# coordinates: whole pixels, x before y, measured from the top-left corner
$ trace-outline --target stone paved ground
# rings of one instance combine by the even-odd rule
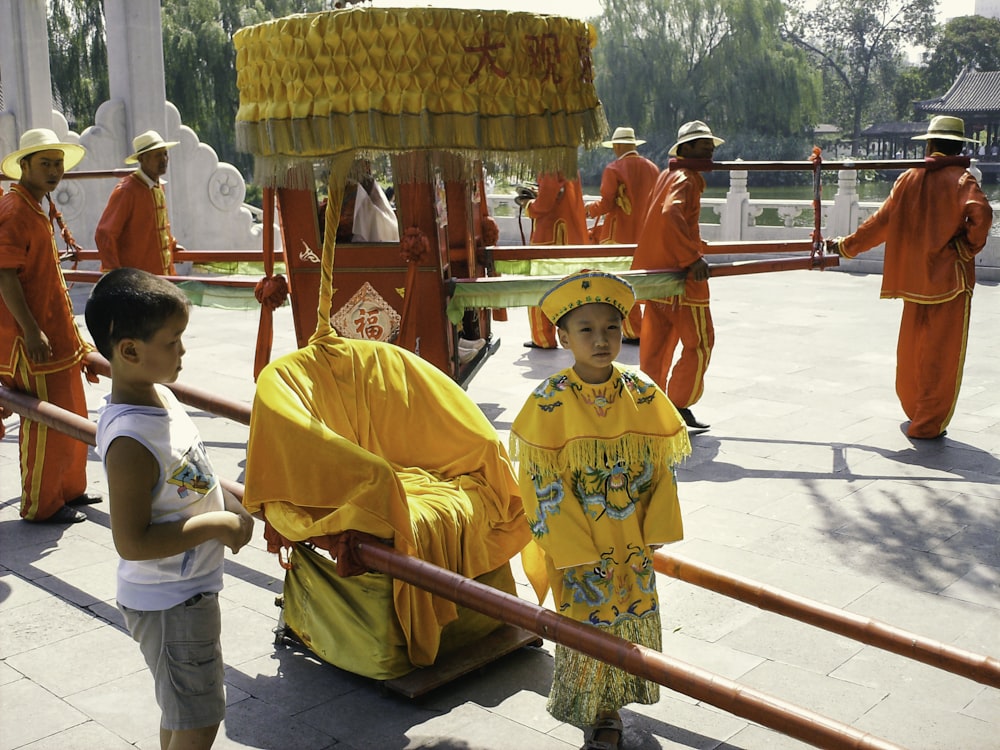
[[[831,272],[793,272],[715,280],[712,287],[718,343],[698,416],[713,428],[693,438],[695,452],[679,473],[687,538],[671,552],[982,654],[1000,655],[1000,356],[995,343],[1000,324],[1000,290],[993,281],[979,286],[974,300],[965,383],[946,439],[915,444],[900,431],[903,417],[893,392],[894,346],[900,303],[877,300],[880,277]],[[227,663],[228,715],[217,748],[557,750],[580,747],[581,732],[551,719],[543,709],[551,673],[551,644],[517,653],[415,701],[403,699],[294,649],[275,649],[272,641],[283,574],[259,538],[226,561],[223,647]],[[70,527],[31,526],[18,520],[17,418],[8,420],[0,453],[0,750],[158,748],[150,678],[114,607],[114,553],[105,503],[85,509],[90,521]],[[1000,747],[1000,691],[848,640],[661,576],[665,653],[916,750],[995,750]],[[623,748],[780,750],[807,746],[666,689],[657,706],[628,708]],[[195,308],[182,381],[241,401],[252,399],[251,365],[258,313]],[[526,394],[543,376],[567,364],[566,353],[528,350],[524,310],[511,310],[510,321],[494,326],[503,345],[470,385],[469,394],[504,435]],[[247,428],[200,413],[198,423],[221,475],[241,479]],[[288,308],[277,311],[275,356],[293,347]],[[92,452],[89,476],[93,490],[104,490],[101,468]],[[87,388],[93,411],[108,388],[104,382]],[[621,360],[636,363],[637,349],[625,346]],[[79,285],[72,294],[80,304],[89,288]]]

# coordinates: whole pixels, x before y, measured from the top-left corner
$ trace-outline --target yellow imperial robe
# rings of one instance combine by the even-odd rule
[[[677,541],[683,534],[674,467],[692,450],[685,426],[664,393],[642,373],[615,366],[610,380],[600,384],[585,384],[570,367],[545,380],[532,393],[512,425],[511,454],[519,463],[519,481],[526,517],[534,539],[544,554],[544,566],[558,612],[623,638],[658,650],[661,646],[660,618],[651,546]],[[599,712],[615,710],[629,703],[656,703],[660,686],[557,644],[548,711],[558,719],[580,726],[592,725]],[[521,556],[540,601],[547,591],[527,550]]]
[[[476,404],[447,376],[415,355],[394,345],[326,335],[268,365],[260,374],[252,412],[245,479],[244,505],[252,512],[263,511],[267,523],[290,543],[357,530],[391,541],[395,549],[474,579],[505,564],[530,541],[514,471],[502,441]],[[418,666],[432,664],[438,652],[441,628],[457,617],[454,603],[397,580],[393,584],[394,608],[407,642],[411,662]]]

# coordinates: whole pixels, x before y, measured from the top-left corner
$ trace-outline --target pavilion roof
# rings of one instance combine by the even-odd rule
[[[915,111],[919,113],[936,114],[948,114],[957,116],[968,115],[1000,115],[1000,71],[977,71],[966,68],[958,77],[948,91],[941,96],[932,99],[914,102]]]

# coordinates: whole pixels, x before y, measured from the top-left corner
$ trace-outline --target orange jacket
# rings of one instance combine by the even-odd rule
[[[161,229],[158,225],[156,206],[151,187],[135,173],[122,179],[112,191],[95,233],[95,239],[103,269],[108,270],[120,267],[133,267],[159,275],[174,273],[172,257],[177,243],[170,230],[169,222]]]
[[[568,245],[588,244],[588,235],[580,179],[568,180],[562,174],[546,173],[538,176],[538,190],[537,197],[526,204],[525,213],[533,222],[530,244],[535,245],[547,244]]]
[[[603,171],[600,191],[601,200],[588,206],[587,213],[592,218],[605,216],[598,235],[597,242],[612,244],[632,244],[637,241],[660,170],[653,162],[632,151],[610,163]]]
[[[964,292],[971,292],[975,282],[975,255],[985,246],[992,221],[992,210],[986,197],[973,176],[962,166],[947,166],[939,168],[918,168],[907,170],[896,181],[888,198],[876,213],[863,222],[855,232],[840,241],[840,255],[851,258],[884,242],[885,246],[881,298],[898,298],[919,303],[939,303],[953,299]]]
[[[677,165],[662,172],[656,182],[645,221],[641,230],[631,268],[650,270],[687,268],[702,257],[706,243],[701,239],[699,221],[701,206],[701,196],[705,188],[705,180],[699,172],[684,167],[681,159]],[[709,288],[707,280],[698,282],[688,277],[681,303],[696,306],[707,306],[709,302]]]
[[[51,360],[41,364],[34,363],[25,355],[23,333],[7,306],[0,301],[0,375],[13,376],[19,359],[23,359],[30,373],[38,375],[65,370],[82,360],[90,348],[82,339],[74,319],[72,305],[60,268],[52,223],[40,204],[26,191],[16,185],[0,199],[0,268],[16,270],[29,310],[48,339],[52,350]]]

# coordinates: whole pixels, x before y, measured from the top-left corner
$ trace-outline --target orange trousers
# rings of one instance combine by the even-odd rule
[[[709,307],[685,305],[678,302],[678,297],[667,302],[647,301],[643,315],[639,357],[640,369],[665,390],[672,403],[679,408],[690,407],[700,399],[704,390],[704,376],[709,364],[714,343],[714,328]],[[670,372],[678,342],[682,347],[680,357]]]
[[[628,339],[639,339],[641,335],[643,314],[641,304],[637,301],[632,308],[629,314],[623,321],[622,332],[623,338]]]
[[[540,307],[534,306],[528,308],[528,314],[530,326],[531,340],[537,347],[552,349],[557,347],[558,341],[556,331],[556,326],[545,316]]]
[[[935,438],[943,432],[951,420],[960,389],[964,365],[972,294],[965,293],[947,303],[927,304],[904,301],[897,346],[896,391],[905,414],[911,420],[906,434],[916,438]]]
[[[39,521],[48,518],[62,508],[66,502],[84,493],[87,487],[86,471],[88,448],[86,444],[44,424],[22,417],[20,422],[19,445],[20,470],[22,482],[20,514],[27,521]],[[3,377],[0,381],[6,387],[29,394],[86,418],[88,414],[82,376],[82,367],[79,363],[67,369],[44,375],[30,375],[22,357],[13,378]]]

